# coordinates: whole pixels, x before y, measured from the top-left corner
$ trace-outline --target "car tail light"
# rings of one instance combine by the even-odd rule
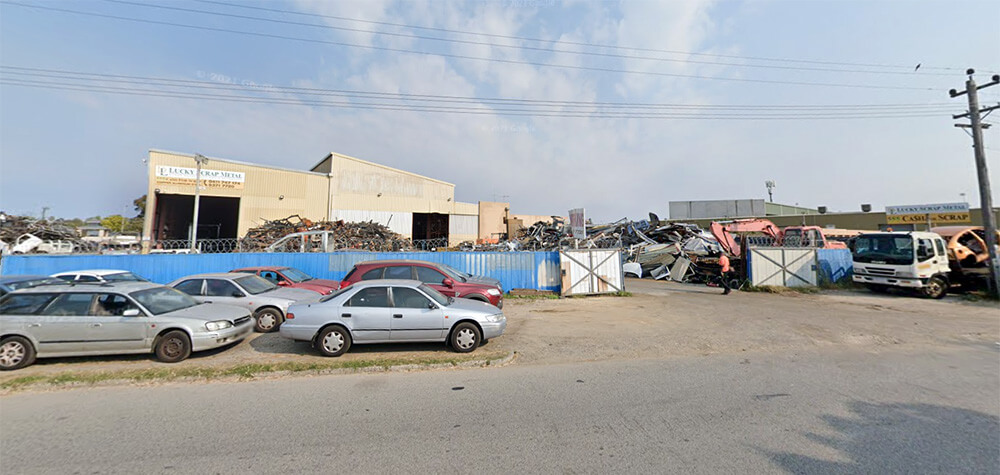
[[[288,320],[294,319],[295,318],[294,314],[289,312],[290,313],[286,313],[286,317],[284,317]]]

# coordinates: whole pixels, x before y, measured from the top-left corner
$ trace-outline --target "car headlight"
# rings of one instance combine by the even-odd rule
[[[233,325],[231,321],[225,320],[218,321],[213,321],[206,323],[207,330],[212,331],[216,331],[232,327]]]
[[[502,294],[500,290],[491,288],[487,290],[487,294],[494,296],[498,296]]]
[[[489,315],[485,318],[487,322],[494,323],[498,323],[504,320],[505,319],[504,314],[501,313],[497,314]]]

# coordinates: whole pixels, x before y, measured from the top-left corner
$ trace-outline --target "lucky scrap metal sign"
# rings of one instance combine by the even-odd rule
[[[238,172],[219,170],[201,169],[201,183],[203,187],[227,188],[232,189],[243,189],[246,175],[242,172]],[[165,166],[161,165],[156,167],[155,181],[159,184],[195,185],[197,172],[196,168]]]
[[[970,213],[968,203],[945,203],[941,204],[934,204],[899,206],[886,206],[887,224],[915,224],[931,222],[936,223],[955,223],[970,222]]]

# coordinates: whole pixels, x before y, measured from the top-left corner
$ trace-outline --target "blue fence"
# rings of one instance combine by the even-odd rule
[[[60,255],[4,256],[0,265],[0,275],[31,274],[49,275],[58,272],[86,269],[121,269],[130,271],[158,283],[167,283],[187,275],[209,272],[223,272],[242,267],[274,265],[296,267],[315,277],[341,280],[355,263],[368,260],[414,259],[443,263],[474,275],[482,275],[499,279],[504,289],[523,288],[550,291],[560,291],[559,252],[408,252],[402,253],[336,252],[332,253],[252,253],[206,254],[98,255]]]
[[[839,282],[843,279],[850,279],[853,272],[853,262],[850,250],[844,249],[817,249],[817,257],[818,269],[817,267],[818,280],[820,284],[826,284]]]

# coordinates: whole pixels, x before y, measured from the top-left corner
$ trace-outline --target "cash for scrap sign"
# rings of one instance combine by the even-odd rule
[[[969,203],[945,203],[939,204],[900,206],[886,206],[887,224],[904,224],[927,223],[929,218],[933,223],[955,223],[970,222]]]
[[[201,169],[201,183],[203,187],[208,187],[234,189],[244,189],[245,173],[220,170]],[[161,184],[192,185],[196,185],[196,179],[197,169],[193,168],[166,166],[157,166],[155,178],[156,183]]]

